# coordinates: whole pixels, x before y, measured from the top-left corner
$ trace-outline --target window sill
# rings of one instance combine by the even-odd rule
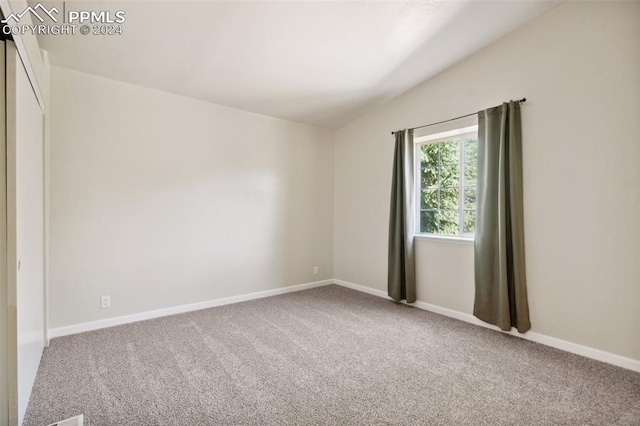
[[[447,236],[428,234],[414,234],[414,240],[425,240],[443,242],[451,243],[474,244],[474,237],[458,236]]]

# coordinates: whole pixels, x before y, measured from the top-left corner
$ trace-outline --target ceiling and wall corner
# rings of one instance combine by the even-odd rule
[[[93,1],[66,1],[66,10],[123,10],[127,14],[122,35],[103,36],[85,35],[63,36],[59,35],[39,36],[40,45],[49,52],[52,65],[62,67],[291,121],[335,130],[356,118],[372,107],[409,89],[534,18],[559,5],[562,1],[428,1],[349,2],[230,2],[162,1],[157,2]],[[42,1],[47,5],[62,5],[60,1]]]

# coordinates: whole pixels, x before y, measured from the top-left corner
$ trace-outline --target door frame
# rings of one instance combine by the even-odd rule
[[[5,77],[4,81],[5,95],[5,123],[6,135],[5,139],[6,159],[6,179],[5,183],[6,205],[6,238],[7,246],[6,250],[7,292],[6,302],[7,318],[7,366],[8,398],[8,416],[10,425],[17,425],[19,417],[18,400],[18,366],[17,305],[17,275],[18,271],[17,258],[17,209],[16,190],[17,186],[16,175],[17,158],[16,154],[16,108],[7,108],[6,105],[15,105],[17,101],[17,95],[15,91],[17,81],[16,66],[10,66],[20,60],[14,45],[11,41],[5,41],[5,52],[4,63]],[[9,94],[9,87],[14,87],[14,92]]]
[[[10,351],[8,341],[8,321],[9,317],[8,306],[8,265],[7,252],[8,248],[7,231],[7,174],[6,117],[5,113],[6,103],[5,71],[6,67],[5,58],[5,40],[0,40],[0,155],[2,159],[0,163],[0,276],[0,400],[0,424],[9,424],[9,379],[10,373],[8,355]]]

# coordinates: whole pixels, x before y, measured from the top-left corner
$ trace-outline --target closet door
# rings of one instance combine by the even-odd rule
[[[9,410],[10,424],[21,424],[25,413],[45,343],[44,294],[44,162],[43,114],[23,65],[12,42],[6,42],[6,69],[7,183],[8,320],[9,378]]]

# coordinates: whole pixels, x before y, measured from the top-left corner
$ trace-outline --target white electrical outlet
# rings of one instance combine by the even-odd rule
[[[318,266],[314,266],[313,270],[313,274],[315,275],[319,274],[319,268]]]
[[[101,309],[110,308],[110,296],[101,296]]]

